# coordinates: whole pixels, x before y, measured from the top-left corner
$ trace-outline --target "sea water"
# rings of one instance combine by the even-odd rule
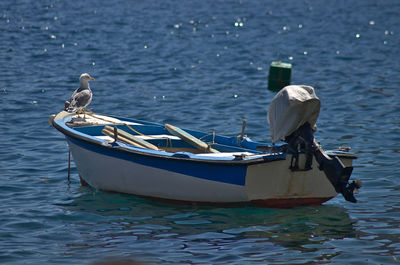
[[[118,1],[4,0],[0,2],[0,251],[0,264],[94,264],[109,260],[127,260],[151,264],[395,264],[400,260],[400,19],[400,2],[395,0],[335,1],[318,0],[296,1],[174,1]],[[319,207],[302,207],[291,209],[269,209],[254,207],[236,207],[228,208],[162,204],[127,195],[108,193],[81,186],[73,162],[71,170],[71,182],[67,181],[68,149],[63,136],[48,124],[47,117],[61,110],[78,84],[79,74],[87,72],[97,79],[91,83],[94,96],[90,107],[96,112],[147,120],[233,136],[240,134],[242,119],[247,120],[246,135],[257,141],[270,141],[266,112],[269,103],[275,94],[267,89],[267,75],[271,61],[292,63],[292,84],[303,84],[313,86],[322,103],[316,137],[327,150],[348,145],[359,157],[354,162],[353,179],[362,179],[363,185],[356,204],[346,202],[341,195]]]

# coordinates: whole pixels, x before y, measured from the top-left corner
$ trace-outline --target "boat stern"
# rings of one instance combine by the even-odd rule
[[[254,203],[266,207],[273,207],[284,208],[305,205],[319,205],[328,200],[334,197],[338,194],[335,189],[322,171],[315,167],[309,170],[302,170],[294,171],[290,170],[290,159],[286,159],[267,163],[252,165],[248,167],[245,186],[245,190],[249,200]],[[305,156],[301,154],[300,159],[305,161]]]

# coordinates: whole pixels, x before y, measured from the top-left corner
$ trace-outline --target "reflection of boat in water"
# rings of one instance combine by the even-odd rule
[[[239,242],[243,239],[248,244],[253,241],[257,245],[265,247],[262,242],[268,242],[280,247],[298,250],[310,251],[310,248],[315,248],[335,239],[354,238],[360,234],[354,228],[354,221],[349,216],[345,208],[328,205],[313,207],[298,207],[290,210],[282,209],[268,209],[257,207],[218,207],[164,204],[122,194],[99,192],[94,195],[91,191],[83,190],[79,196],[68,202],[58,205],[65,209],[87,217],[90,221],[95,220],[106,230],[91,229],[92,222],[79,224],[80,228],[86,231],[86,235],[90,240],[95,239],[104,244],[129,236],[130,243],[132,239],[158,240],[165,237],[179,245],[188,241],[201,241],[213,245],[220,240],[234,240],[231,242]]]
[[[313,137],[313,128],[319,113],[320,102],[311,87],[299,86],[289,86],[279,92],[272,102],[268,112],[273,141],[285,140],[287,144],[281,143],[270,145],[252,141],[244,136],[230,137],[179,128],[168,124],[163,125],[151,122],[94,114],[86,114],[84,120],[76,114],[63,111],[50,117],[51,124],[65,135],[83,184],[102,190],[132,194],[140,196],[173,201],[201,203],[252,203],[268,207],[287,207],[320,204],[334,197],[340,192],[347,200],[355,202],[353,191],[359,187],[357,183],[348,183],[352,169],[351,165],[355,155],[343,150],[325,152]],[[319,167],[312,165],[318,163]]]

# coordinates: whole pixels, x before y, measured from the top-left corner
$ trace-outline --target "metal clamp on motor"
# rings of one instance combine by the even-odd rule
[[[299,163],[299,153],[304,152],[306,159],[305,165],[303,170],[312,170],[312,160],[315,148],[314,141],[313,132],[309,123],[307,122],[290,135],[284,138],[288,145],[288,150],[292,155],[290,170],[295,171],[300,170]]]

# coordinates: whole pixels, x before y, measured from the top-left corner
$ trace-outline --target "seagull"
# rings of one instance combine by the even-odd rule
[[[89,81],[94,80],[93,76],[92,78],[88,73],[83,73],[80,77],[80,86],[74,92],[71,97],[69,105],[69,107],[67,103],[66,107],[66,111],[76,113],[81,113],[81,112],[85,113],[85,108],[91,103],[92,99],[92,92],[89,86]]]

